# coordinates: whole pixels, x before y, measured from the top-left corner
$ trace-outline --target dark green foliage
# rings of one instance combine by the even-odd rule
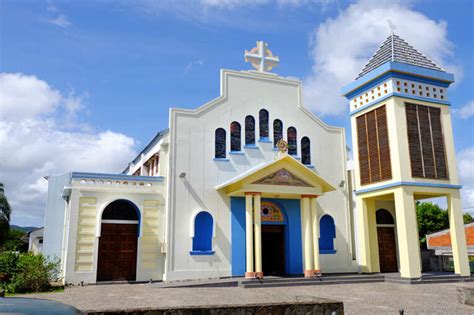
[[[8,292],[13,292],[17,293],[26,292],[37,292],[49,290],[51,287],[50,282],[58,277],[59,269],[59,262],[57,259],[53,260],[48,259],[42,255],[35,255],[31,253],[22,253],[4,252],[0,254],[0,270],[3,274],[4,277],[2,286],[6,288]]]
[[[1,247],[0,245],[0,249],[4,251],[13,251],[26,252],[28,249],[28,237],[26,233],[22,231],[13,229],[10,229],[7,237],[5,241]]]
[[[0,246],[4,243],[8,235],[10,228],[10,224],[9,224],[11,212],[11,208],[9,203],[4,193],[4,188],[3,183],[0,183]]]
[[[440,208],[438,205],[431,202],[417,202],[416,207],[419,234],[420,240],[420,244],[422,248],[426,248],[426,234],[428,234],[439,231],[444,229],[449,228],[449,220],[447,211]]]
[[[474,219],[469,213],[465,213],[464,212],[463,217],[464,224],[468,224],[473,222],[474,220]]]

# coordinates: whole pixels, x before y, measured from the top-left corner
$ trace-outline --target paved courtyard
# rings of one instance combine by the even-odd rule
[[[474,308],[459,304],[457,298],[457,288],[461,286],[474,287],[474,283],[425,284],[421,285],[410,285],[390,283],[368,283],[366,284],[349,284],[247,289],[238,287],[216,288],[160,288],[152,284],[140,284],[98,285],[68,288],[65,292],[46,294],[32,294],[27,297],[48,299],[63,302],[74,306],[84,311],[89,311],[167,307],[180,307],[213,305],[252,304],[262,302],[310,301],[316,297],[343,301],[346,314],[398,314],[399,309],[404,309],[406,315],[411,314],[474,314]]]

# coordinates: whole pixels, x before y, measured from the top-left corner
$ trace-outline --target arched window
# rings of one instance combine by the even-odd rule
[[[212,248],[213,226],[214,225],[212,216],[209,212],[203,211],[197,214],[194,220],[194,228],[193,243],[192,248],[191,255],[206,255],[213,254]]]
[[[222,128],[218,128],[215,132],[215,158],[225,158],[226,156],[226,131]]]
[[[292,127],[289,127],[287,131],[288,147],[288,154],[293,155],[297,155],[297,133],[296,128]]]
[[[264,140],[268,140],[269,134],[269,114],[267,110],[263,109],[261,109],[259,113],[259,129],[260,133],[259,134],[260,139]]]
[[[102,214],[102,220],[117,220],[138,221],[139,219],[139,215],[134,205],[130,202],[126,200],[117,200],[107,205]]]
[[[283,137],[283,124],[281,120],[277,119],[275,119],[273,123],[273,137],[274,147],[276,147],[279,140],[281,140]]]
[[[332,254],[336,252],[334,248],[334,238],[336,238],[336,230],[333,218],[329,215],[323,215],[320,220],[320,230],[319,247],[320,253],[325,254]]]
[[[394,220],[393,217],[389,211],[385,209],[380,209],[376,211],[376,224],[394,224]]]
[[[302,164],[309,165],[311,164],[310,142],[310,139],[306,136],[301,139],[301,150]]]
[[[255,145],[255,121],[254,117],[249,115],[250,116],[246,116],[245,121],[245,145],[251,145],[249,146]]]
[[[241,125],[237,122],[233,121],[230,126],[231,138],[231,151],[241,151]]]

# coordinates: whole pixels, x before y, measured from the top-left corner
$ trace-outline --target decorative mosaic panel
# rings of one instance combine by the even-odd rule
[[[275,203],[265,201],[261,203],[261,221],[264,222],[284,222],[284,217],[282,211]]]
[[[268,176],[258,180],[252,184],[278,185],[293,186],[309,187],[313,187],[311,185],[299,178],[294,175],[285,169],[281,169]]]

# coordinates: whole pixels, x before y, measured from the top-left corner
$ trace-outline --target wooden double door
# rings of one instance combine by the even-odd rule
[[[136,280],[137,249],[138,231],[138,224],[126,224],[102,223],[101,228],[101,235],[99,239],[98,260],[97,281],[110,281],[125,280],[132,281]]]
[[[379,252],[380,272],[398,272],[397,256],[396,252],[395,235],[394,227],[377,227],[377,231]]]

